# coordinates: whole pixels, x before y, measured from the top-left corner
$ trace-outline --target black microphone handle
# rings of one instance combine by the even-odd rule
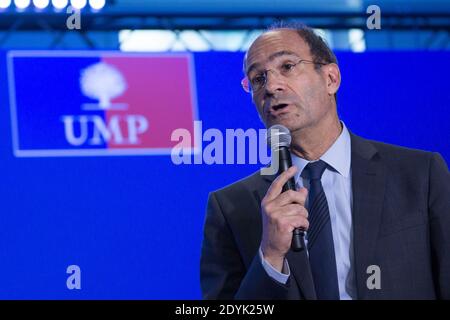
[[[279,162],[279,167],[278,174],[288,170],[292,166],[292,162],[290,153],[288,147],[281,147],[277,150]],[[301,228],[296,228],[293,232],[293,236],[291,245],[291,249],[296,252],[300,251],[305,248],[304,235],[304,230]],[[292,176],[286,183],[283,187],[282,192],[289,190],[296,190],[295,180]]]

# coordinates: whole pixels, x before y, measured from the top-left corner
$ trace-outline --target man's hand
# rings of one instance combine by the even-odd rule
[[[297,168],[293,166],[278,176],[272,183],[261,203],[263,226],[263,230],[261,246],[264,258],[276,269],[281,272],[283,267],[284,258],[290,248],[294,229],[300,227],[307,231],[309,224],[307,217],[309,212],[304,208],[308,190],[304,187],[297,191],[288,190],[282,193],[283,185],[297,172]]]

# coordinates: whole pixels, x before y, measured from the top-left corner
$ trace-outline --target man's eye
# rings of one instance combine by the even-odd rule
[[[266,78],[262,75],[258,75],[260,76],[255,76],[251,81],[253,85],[259,85],[264,83],[265,79]]]
[[[294,67],[295,65],[291,63],[286,63],[282,65],[282,70],[285,71],[291,71]]]

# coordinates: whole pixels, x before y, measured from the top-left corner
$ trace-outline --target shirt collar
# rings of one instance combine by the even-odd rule
[[[337,171],[340,174],[346,178],[350,176],[351,154],[351,142],[350,135],[348,130],[343,122],[341,122],[343,129],[340,135],[332,145],[320,158],[322,160]],[[295,155],[292,152],[291,155],[293,165],[297,166],[298,170],[296,177],[296,182],[299,178],[301,173],[306,166],[310,161],[306,160]]]

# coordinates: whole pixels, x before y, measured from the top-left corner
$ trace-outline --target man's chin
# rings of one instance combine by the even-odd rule
[[[274,125],[280,125],[284,126],[290,130],[291,131],[294,127],[290,120],[291,119],[281,118],[278,118],[274,119],[270,119],[266,121],[266,127],[269,128]]]
[[[295,132],[298,133],[304,128],[304,127],[300,125],[297,123],[293,123],[289,121],[282,119],[283,120],[271,121],[266,124],[266,127],[267,129],[274,125],[282,125],[286,127],[291,133],[291,134]]]

